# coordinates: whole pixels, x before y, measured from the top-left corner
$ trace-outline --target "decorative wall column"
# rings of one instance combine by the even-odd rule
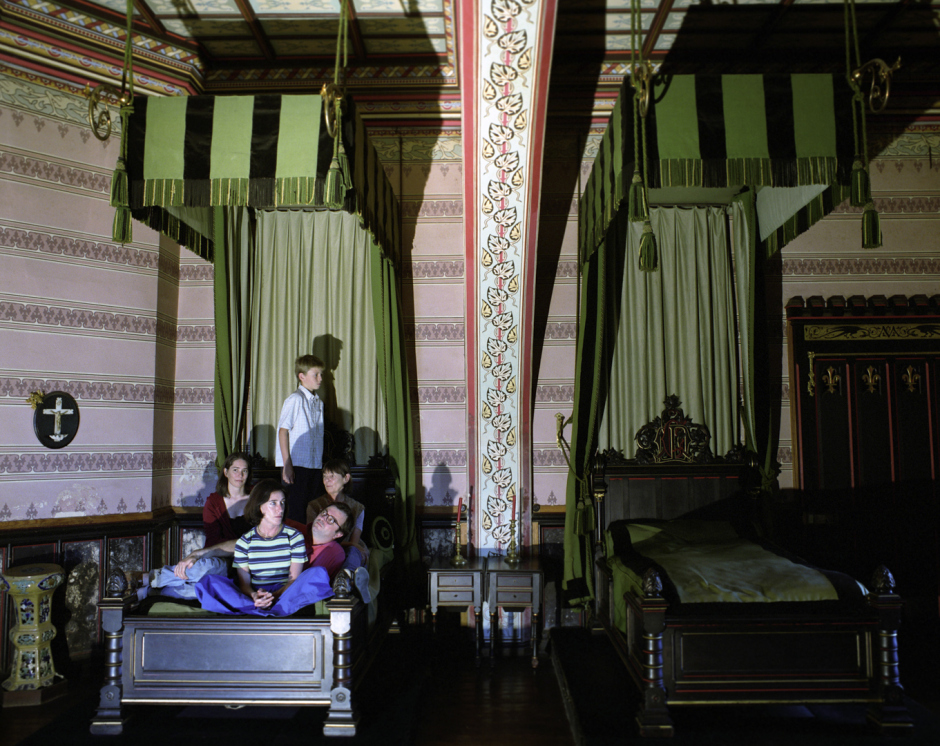
[[[468,471],[473,491],[470,539],[479,554],[497,550],[504,554],[511,539],[510,522],[515,515],[518,542],[520,521],[527,538],[531,501],[532,327],[539,199],[549,78],[557,9],[556,0],[478,0],[460,4],[459,35],[463,121],[466,270],[467,279]]]

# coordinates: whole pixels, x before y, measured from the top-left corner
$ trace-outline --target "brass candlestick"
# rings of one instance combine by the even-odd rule
[[[463,567],[467,565],[468,561],[461,553],[461,541],[460,514],[458,513],[455,532],[455,554],[450,561],[451,566],[456,567]]]
[[[510,521],[511,538],[505,561],[510,567],[517,567],[521,561],[521,557],[517,551],[516,534],[515,527],[516,521],[514,516]]]

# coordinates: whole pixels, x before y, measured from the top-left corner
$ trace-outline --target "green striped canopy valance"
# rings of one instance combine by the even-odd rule
[[[212,231],[211,206],[247,206],[260,209],[287,207],[324,208],[324,187],[334,150],[334,141],[325,128],[321,95],[260,95],[250,96],[136,97],[128,125],[127,162],[130,207],[134,218],[170,236],[208,260],[212,260]],[[344,210],[360,215],[364,225],[388,254],[397,260],[400,240],[398,202],[351,100],[344,100],[342,134],[352,185],[346,194]]]
[[[625,79],[583,195],[580,208],[580,245],[584,259],[594,251],[627,194],[637,160],[643,165],[643,137],[646,149],[647,187],[656,189],[685,188],[725,188],[749,186],[758,189],[758,215],[762,245],[771,253],[826,215],[848,196],[854,153],[851,92],[842,75],[794,74],[790,75],[686,75],[656,76],[646,120],[634,123],[634,90],[629,77]],[[639,160],[635,156],[635,129],[639,131]]]

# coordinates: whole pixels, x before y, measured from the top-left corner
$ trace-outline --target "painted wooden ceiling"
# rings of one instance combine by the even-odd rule
[[[340,0],[133,0],[135,46],[150,69],[191,67],[192,90],[266,90],[312,87],[332,77]],[[844,0],[734,0],[733,4],[708,0],[640,0],[640,40],[643,54],[666,71],[811,71],[845,69]],[[348,84],[366,90],[401,86],[436,93],[459,90],[457,46],[461,40],[454,15],[461,0],[349,0],[352,13],[349,35]],[[560,0],[553,63],[553,83],[576,89],[616,88],[626,71],[632,48],[631,0]],[[0,0],[0,15],[14,24],[89,51],[108,49],[112,56],[123,40],[127,0]],[[940,0],[906,0],[890,3],[856,0],[858,29],[864,56],[902,57],[907,65],[936,68],[940,62]],[[525,0],[485,0],[492,3],[525,4]]]

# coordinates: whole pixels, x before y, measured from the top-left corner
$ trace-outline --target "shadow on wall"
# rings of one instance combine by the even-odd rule
[[[322,381],[318,394],[324,405],[324,414],[327,420],[334,422],[349,430],[348,425],[343,418],[342,414],[337,411],[337,401],[335,383],[337,370],[340,364],[344,343],[330,334],[319,335],[313,339],[311,349],[312,354],[321,359],[325,365]]]
[[[432,483],[430,488],[424,490],[424,506],[438,505],[443,506],[452,506],[456,504],[456,492],[450,488],[453,481],[451,473],[447,465],[443,463],[439,463],[436,467],[432,475]]]
[[[175,503],[177,507],[202,507],[208,496],[215,490],[218,479],[218,473],[214,460],[201,455],[187,454],[186,459],[179,482],[178,494]]]

